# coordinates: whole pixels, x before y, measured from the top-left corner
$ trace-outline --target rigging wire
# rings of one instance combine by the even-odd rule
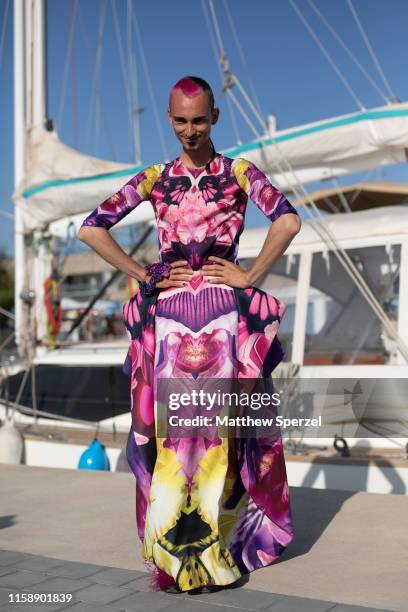
[[[344,210],[348,213],[351,213],[352,211],[348,202],[344,194],[341,190],[338,182],[336,178],[332,177],[331,181],[335,188],[340,201],[343,206]]]
[[[122,78],[124,88],[127,102],[128,117],[130,120],[131,112],[131,95],[129,82],[124,50],[123,48],[121,32],[117,12],[117,4],[115,0],[111,0],[111,6],[114,19],[115,33],[116,33],[118,52]],[[128,22],[128,26],[132,24]]]
[[[72,124],[73,139],[74,145],[76,149],[79,149],[78,115],[77,102],[77,74],[75,48],[75,36],[73,35],[71,39],[70,50],[71,84],[72,82],[71,91]],[[72,2],[77,2],[77,0],[69,0],[68,6],[69,8],[69,17],[72,22],[76,17],[76,9],[75,12],[75,18],[73,13]],[[75,27],[72,28],[73,34],[75,33]]]
[[[72,44],[73,36],[78,5],[78,0],[74,0],[74,5],[72,13],[69,31],[68,42],[63,77],[63,81],[61,91],[59,109],[57,116],[57,124],[59,127],[62,123],[62,118],[66,96],[66,92],[68,80],[68,74],[70,63],[70,52]]]
[[[258,134],[258,133],[253,123],[234,94],[231,90],[230,88],[227,88],[226,92],[230,97],[232,101],[235,105],[249,127],[254,133]],[[260,134],[257,138],[261,138]]]
[[[292,7],[319,48],[351,96],[354,100],[360,110],[365,110],[364,106],[361,102],[351,86],[341,71],[333,60],[328,52],[320,40],[316,35],[313,29],[307,21],[298,7],[293,0],[289,0]]]
[[[378,86],[367,71],[362,65],[349,48],[340,36],[336,31],[330,24],[327,19],[316,6],[313,0],[308,0],[308,2],[311,7],[319,17],[326,26],[333,36],[338,42],[346,52],[354,63],[360,70],[373,87],[377,92],[384,100],[389,105],[389,100],[382,90]]]
[[[201,0],[202,8],[205,17],[207,28],[211,42],[214,56],[216,64],[220,74],[221,82],[224,83],[224,74],[219,62],[218,50],[213,31],[211,27],[210,17],[209,17],[205,0]],[[241,146],[242,140],[239,131],[236,119],[233,110],[230,99],[227,96],[226,101],[228,110],[232,126],[235,136],[236,143]]]
[[[91,80],[91,94],[89,100],[89,106],[85,144],[87,150],[89,150],[91,137],[92,121],[96,117],[96,113],[92,112],[94,100],[95,98],[95,104],[101,113],[103,121],[103,127],[106,132],[107,141],[111,159],[116,161],[117,157],[114,142],[109,124],[109,119],[104,110],[103,99],[100,94],[100,68],[102,60],[103,42],[103,36],[105,24],[105,17],[108,0],[104,0],[101,4],[101,10],[99,16],[99,20],[96,48],[96,52],[91,51],[89,43],[90,38],[87,34],[82,15],[80,3],[78,6],[78,16],[83,42],[87,53],[86,57],[89,71],[92,75]],[[95,55],[95,63],[93,68],[91,58]]]
[[[208,0],[210,12],[212,20],[214,31],[215,38],[217,42],[221,57],[222,56],[226,56],[225,50],[217,17],[214,6],[213,0]]]
[[[133,49],[132,38],[131,17],[133,10],[132,0],[127,0],[127,33],[128,55],[128,70],[130,85],[129,84],[130,93],[131,107],[129,110],[129,136],[132,141],[132,151],[131,158],[135,161],[137,165],[141,165],[141,156],[140,125],[140,113],[142,109],[139,106],[138,86],[137,71],[136,56]]]
[[[6,2],[2,26],[0,41],[0,67],[2,66],[4,50],[5,42],[5,37],[7,26],[8,17],[9,5],[9,0],[6,1]]]
[[[336,178],[332,177],[331,181],[334,186],[336,190],[337,195],[343,204],[343,206],[347,212],[352,212],[351,206],[357,198],[363,189],[363,187],[354,190],[352,197],[351,195],[350,201],[344,196],[344,192],[341,191],[340,186]],[[374,172],[376,168],[370,168],[365,174],[364,178],[359,181],[363,185]],[[337,208],[334,212],[338,212]],[[341,194],[342,198],[340,198]]]
[[[324,242],[332,249],[334,254],[352,279],[371,307],[383,324],[385,329],[390,337],[395,339],[401,353],[408,363],[408,347],[404,341],[393,328],[391,322],[376,297],[368,286],[365,280],[351,259],[347,252],[338,244],[336,239],[329,228],[323,225],[320,220],[322,216],[309,194],[307,194],[311,206],[317,213],[317,217],[312,217],[306,206],[305,210],[309,216],[311,223]]]
[[[11,220],[12,221],[14,221],[14,215],[11,213],[7,211],[4,211],[0,209],[0,215]]]
[[[262,112],[260,104],[252,78],[250,72],[248,64],[246,61],[242,46],[240,42],[234,22],[232,14],[229,8],[228,0],[223,0],[224,7],[230,27],[238,52],[243,68],[246,74],[253,98],[256,107],[259,114],[262,115]]]
[[[141,37],[140,30],[134,10],[132,13],[132,22],[134,26],[137,42],[142,61],[143,68],[147,85],[148,91],[152,106],[156,125],[162,149],[164,160],[169,161],[168,152],[159,116],[156,99],[154,94],[151,77],[148,68],[145,54]]]
[[[311,208],[315,211],[316,217],[312,217],[311,213],[306,205],[305,212],[310,216],[310,222],[325,243],[332,249],[335,256],[352,279],[369,304],[383,324],[385,329],[390,337],[395,339],[401,353],[408,363],[408,347],[405,342],[394,329],[390,320],[384,311],[381,305],[367,284],[363,276],[355,265],[345,249],[343,249],[332,232],[326,225],[320,221],[323,216],[310,195],[298,178],[292,166],[280,149],[275,137],[271,136],[278,152],[285,164],[290,170],[296,182],[304,192],[309,202]]]
[[[132,49],[131,26],[131,13],[132,9],[131,4],[131,0],[127,0],[126,5],[126,33],[127,55],[127,72],[129,80],[129,97],[130,99],[128,105],[128,128],[127,132],[128,140],[127,144],[128,146],[128,154],[130,159],[135,159],[136,155],[134,150],[131,156],[131,144],[133,132],[132,117],[132,109],[134,104],[133,99],[133,85],[134,77],[132,67]]]
[[[392,100],[397,100],[397,99],[386,77],[378,59],[370,42],[362,24],[353,5],[352,0],[347,0],[349,7],[358,28],[365,43],[373,62],[377,69],[382,79],[384,84],[388,91],[390,95]]]
[[[371,312],[371,316],[368,317],[368,321],[365,330],[360,338],[356,341],[357,345],[352,352],[349,360],[349,364],[354,364],[359,351],[363,348],[365,343],[369,336],[376,320],[375,316]],[[391,272],[387,283],[384,290],[384,294],[382,299],[382,303],[386,303],[392,295],[395,283],[400,274],[400,261],[393,274]]]
[[[227,57],[225,55],[221,55],[220,64],[223,66],[226,83],[224,87],[224,92],[227,88],[227,84],[237,85],[242,95],[256,117],[264,132],[267,134],[269,133],[269,128],[261,114],[257,110],[255,106],[238,79],[235,74],[232,73],[230,69]],[[217,36],[219,43],[220,54],[225,53],[225,47],[222,40],[222,36],[216,16],[214,5],[212,5],[212,9],[214,28],[216,28]],[[254,127],[247,114],[245,114],[241,105],[239,105],[238,100],[230,93],[231,98],[238,110],[244,118],[246,122],[249,126],[252,132],[254,132]],[[343,195],[337,184],[335,185],[338,196],[341,201]]]
[[[263,117],[257,110],[238,78],[234,73],[232,77],[234,83],[240,91],[243,97],[259,122],[266,134],[268,131],[268,127]]]
[[[305,212],[310,218],[310,222],[323,241],[332,249],[335,256],[354,282],[369,304],[383,324],[390,337],[396,337],[396,341],[401,353],[408,362],[408,347],[403,339],[394,330],[391,322],[360,272],[346,251],[338,242],[335,236],[332,232],[321,220],[322,214],[298,177],[292,165],[283,153],[276,140],[276,136],[269,133],[269,136],[277,152],[294,179],[295,185],[293,191],[298,193],[297,185],[305,195],[311,208],[315,213],[314,217],[309,208],[305,206]],[[264,142],[262,137],[258,132],[230,89],[227,87],[226,91],[236,105],[239,111],[255,135],[261,147],[262,154],[266,157],[264,147]],[[217,26],[215,30],[219,45],[221,50],[224,50],[220,31]],[[280,163],[276,162],[276,167],[282,172]],[[212,8],[215,17],[214,7],[211,0],[209,0]],[[215,18],[214,25],[218,25]]]
[[[7,0],[4,13],[2,27],[0,42],[0,68],[2,67],[5,44],[6,35],[8,19],[9,5],[9,0]],[[14,221],[14,214],[7,212],[9,211],[4,211],[0,210],[0,215],[10,219],[10,220]],[[5,165],[3,164],[1,168],[5,170]]]
[[[309,215],[311,224],[326,244],[333,249],[334,254],[356,285],[383,324],[390,337],[395,339],[402,354],[408,363],[408,348],[405,342],[394,329],[391,322],[376,297],[368,286],[364,278],[349,256],[346,250],[340,245],[332,232],[320,220],[323,216],[310,195],[298,178],[290,163],[282,152],[278,144],[275,142],[276,149],[284,162],[291,170],[293,176],[298,184],[304,192],[312,209],[316,212],[316,217],[312,217],[310,210],[305,206],[305,212]]]
[[[101,78],[101,64],[102,60],[103,38],[107,5],[107,1],[104,6],[103,15],[103,20],[101,14],[100,25],[100,29],[98,33],[98,46],[97,48],[98,56],[95,60],[95,112],[91,115],[95,128],[94,147],[98,151],[100,147],[101,135],[101,111],[102,103],[100,94]],[[92,99],[90,99],[89,113],[92,113]],[[91,126],[91,122],[88,123],[89,127]]]

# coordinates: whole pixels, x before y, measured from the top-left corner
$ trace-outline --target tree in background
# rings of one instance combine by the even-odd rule
[[[3,250],[0,250],[0,307],[9,311],[14,311],[14,276],[12,270],[11,261]],[[2,314],[0,314],[0,327],[5,327],[10,325],[10,320]]]

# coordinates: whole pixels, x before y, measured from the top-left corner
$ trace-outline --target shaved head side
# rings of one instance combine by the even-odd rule
[[[172,88],[170,92],[169,99],[169,106],[171,109],[171,103],[173,94],[177,90],[181,91],[184,95],[190,97],[194,97],[198,95],[203,91],[206,93],[209,99],[210,107],[211,111],[214,107],[214,96],[211,88],[209,84],[203,79],[199,77],[191,76],[185,76],[178,80],[176,84]]]

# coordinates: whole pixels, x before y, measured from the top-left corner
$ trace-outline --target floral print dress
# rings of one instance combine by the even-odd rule
[[[132,422],[127,445],[127,458],[136,479],[136,523],[147,568],[165,575],[184,591],[207,585],[228,585],[245,574],[273,563],[294,538],[286,470],[281,436],[227,437],[160,437],[157,433],[157,382],[162,378],[200,382],[206,379],[271,380],[271,372],[285,355],[276,334],[287,306],[279,299],[255,287],[243,289],[207,282],[200,268],[214,255],[238,263],[238,247],[248,199],[254,202],[272,223],[282,215],[297,212],[287,199],[254,164],[242,158],[231,158],[215,152],[210,163],[200,168],[189,168],[178,158],[168,163],[154,164],[135,175],[116,193],[105,200],[83,221],[83,225],[110,228],[144,200],[150,200],[156,217],[161,263],[185,259],[194,272],[187,285],[158,290],[152,296],[144,296],[138,291],[124,304],[123,315],[130,342],[124,370],[130,377],[131,414]]]

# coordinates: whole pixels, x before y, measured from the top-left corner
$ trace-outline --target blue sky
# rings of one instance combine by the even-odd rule
[[[250,93],[252,81],[264,117],[271,112],[276,115],[281,129],[358,110],[356,102],[341,82],[295,12],[289,0],[214,0],[226,50],[232,68]],[[76,20],[73,61],[69,68],[65,94],[63,87],[73,0],[48,1],[48,116],[53,119],[61,141],[85,153],[114,161],[134,162],[129,136],[128,110],[121,68],[112,4],[103,0],[80,0]],[[234,145],[236,141],[225,98],[221,93],[222,84],[200,0],[148,1],[140,0],[133,4],[167,150],[172,159],[181,152],[165,114],[169,90],[175,81],[187,74],[202,76],[212,84],[221,112],[220,118],[211,135],[218,150]],[[404,0],[353,0],[354,6],[395,95],[402,101],[408,100],[408,78],[405,66],[408,50],[406,31],[408,20],[408,3]],[[0,211],[13,212],[11,196],[14,188],[13,163],[13,9],[10,3],[0,74],[1,83],[0,150]],[[384,100],[362,75],[322,23],[307,0],[294,0],[366,108],[383,105]],[[347,0],[314,1],[315,5],[343,39],[381,89],[387,93],[354,21]],[[132,25],[140,106],[145,109],[141,116],[141,146],[143,163],[160,162],[164,157],[133,23]],[[101,119],[98,127],[95,121],[95,102],[91,107],[92,75],[101,11],[105,5],[106,15],[103,43],[100,91]],[[369,177],[373,179],[408,181],[408,165],[399,163]],[[0,215],[0,247],[13,254],[13,222]],[[126,1],[114,0],[126,62]],[[265,217],[253,206],[247,210],[247,227],[265,224]],[[224,5],[227,4],[245,57],[243,65]],[[253,138],[251,133],[237,115],[239,133],[244,142]],[[339,183],[366,178],[357,174],[340,179]],[[0,19],[3,24],[6,4],[5,0],[0,5]]]

